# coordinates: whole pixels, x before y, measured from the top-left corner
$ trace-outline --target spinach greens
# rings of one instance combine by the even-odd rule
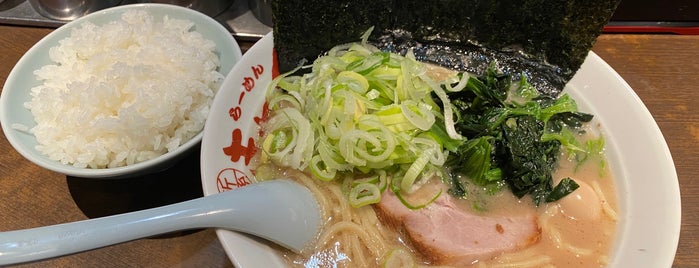
[[[500,72],[492,65],[482,77],[470,77],[464,90],[448,93],[456,116],[455,129],[468,140],[449,147],[451,153],[445,165],[449,170],[450,194],[457,196],[466,196],[468,183],[491,190],[499,190],[506,184],[517,197],[531,196],[536,205],[558,200],[579,187],[575,181],[569,178],[564,178],[555,186],[552,174],[557,166],[558,157],[563,154],[585,159],[588,149],[577,140],[584,123],[592,120],[592,115],[578,112],[576,102],[565,93],[559,97],[539,94],[535,88],[528,83],[524,74],[519,81],[513,81],[511,76]]]

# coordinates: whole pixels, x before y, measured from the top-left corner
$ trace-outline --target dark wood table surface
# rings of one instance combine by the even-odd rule
[[[664,134],[676,165],[682,198],[682,216],[681,235],[673,267],[699,267],[699,36],[623,34],[601,35],[593,50],[625,79],[645,103]],[[125,180],[100,180],[75,178],[45,170],[24,159],[12,148],[3,135],[0,139],[0,232],[69,222],[147,208],[190,199],[202,196],[199,174],[199,156],[195,153],[180,162],[172,169],[159,174]],[[169,234],[107,247],[60,258],[22,265],[22,267],[233,267],[212,229]],[[0,25],[0,86],[4,83],[14,65],[29,48],[53,29]],[[241,42],[244,51],[251,43]]]

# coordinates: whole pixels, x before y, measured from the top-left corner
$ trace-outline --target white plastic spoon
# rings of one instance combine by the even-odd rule
[[[174,231],[203,228],[222,228],[251,234],[268,240],[295,251],[300,251],[316,237],[321,224],[319,206],[309,189],[289,180],[279,179],[249,185],[242,188],[166,206],[107,217],[30,229],[0,232],[0,266],[40,260],[80,252]]]

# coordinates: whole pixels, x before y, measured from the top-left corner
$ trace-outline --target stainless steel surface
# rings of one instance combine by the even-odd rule
[[[63,20],[70,21],[95,11],[118,5],[121,0],[28,0],[33,9],[40,14],[45,17],[56,20]]]
[[[261,22],[266,25],[271,26],[273,25],[273,22],[271,6],[271,0],[248,0],[248,4],[249,8],[255,17]]]
[[[157,3],[172,4],[190,8],[201,12],[209,16],[214,17],[220,14],[224,11],[228,9],[233,4],[234,0],[145,0],[138,2],[145,3]]]
[[[246,0],[234,0],[233,4],[227,9],[213,18],[218,21],[231,32],[232,35],[241,40],[256,40],[273,30],[270,26],[264,24],[256,18],[250,9]],[[25,0],[0,0],[0,24],[29,26],[48,27],[54,28],[59,27],[68,21],[57,20],[45,17],[34,10],[29,2]],[[122,0],[119,5],[133,4],[140,2],[136,0]]]
[[[261,38],[268,33],[272,31],[272,27],[264,24],[257,19],[249,8],[247,0],[236,0],[231,8],[220,15],[216,18],[222,23],[231,31],[232,35],[239,39],[246,40],[256,40]]]

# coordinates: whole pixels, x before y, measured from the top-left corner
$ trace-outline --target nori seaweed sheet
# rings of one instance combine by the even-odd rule
[[[280,71],[288,71],[299,65],[302,58],[311,61],[335,45],[356,41],[371,26],[375,27],[369,40],[384,50],[401,53],[405,53],[410,47],[419,59],[462,71],[467,71],[480,75],[493,60],[501,70],[512,74],[515,80],[521,74],[527,75],[533,85],[546,94],[558,94],[579,68],[604,26],[611,17],[620,0],[435,0],[431,1],[401,0],[347,0],[327,1],[305,0],[272,0],[275,42]]]

